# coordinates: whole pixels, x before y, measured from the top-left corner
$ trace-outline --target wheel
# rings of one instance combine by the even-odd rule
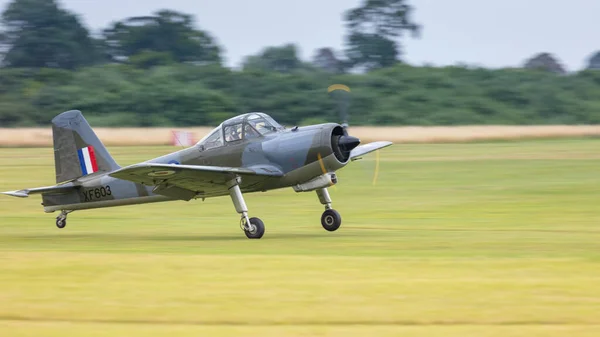
[[[250,231],[246,230],[244,230],[245,233],[248,238],[253,239],[260,239],[264,235],[265,229],[264,223],[258,218],[254,217],[249,219],[250,221],[251,230]]]
[[[332,209],[328,209],[323,212],[321,219],[321,223],[324,229],[328,231],[336,231],[340,226],[342,221],[341,216],[337,211]]]
[[[56,226],[61,229],[65,227],[66,225],[66,219],[61,217],[57,217],[56,222]]]

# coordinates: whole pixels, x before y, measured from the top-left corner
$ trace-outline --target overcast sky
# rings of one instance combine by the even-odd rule
[[[427,63],[438,65],[465,63],[491,67],[518,66],[527,58],[538,52],[554,53],[569,71],[581,69],[592,52],[600,48],[600,42],[597,35],[600,31],[600,0],[572,0],[568,1],[546,0],[410,0],[415,9],[415,20],[424,27],[421,39],[406,38],[404,42],[405,51],[404,60],[415,65]],[[327,46],[340,50],[343,46],[345,29],[342,18],[343,11],[361,4],[361,0],[170,0],[60,0],[65,7],[80,14],[89,28],[95,31],[107,26],[110,22],[131,16],[146,15],[164,7],[192,14],[196,17],[198,26],[212,33],[224,49],[227,65],[237,66],[245,56],[256,53],[266,46],[295,43],[301,48],[301,56],[308,60],[317,48]],[[9,0],[0,0],[0,8],[4,9]]]

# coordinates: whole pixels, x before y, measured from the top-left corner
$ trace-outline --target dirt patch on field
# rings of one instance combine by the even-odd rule
[[[359,138],[364,142],[382,140],[388,140],[397,143],[428,143],[461,142],[487,140],[500,140],[550,138],[561,138],[591,136],[600,136],[600,125],[572,126],[468,126],[446,127],[353,127],[349,130],[351,134]],[[214,128],[212,127],[196,127],[183,129],[163,128],[98,128],[94,129],[100,139],[108,146],[155,145],[169,145],[177,142],[174,138],[174,130],[187,131],[192,134],[194,141],[198,141]],[[0,128],[0,146],[8,147],[27,146],[52,146],[51,128],[22,128],[16,129]]]

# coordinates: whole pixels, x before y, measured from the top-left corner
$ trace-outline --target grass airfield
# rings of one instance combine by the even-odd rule
[[[238,226],[239,218],[228,197],[195,201],[163,203],[73,212],[65,229],[56,229],[53,214],[43,214],[39,197],[20,199],[0,195],[0,336],[240,336],[600,336],[600,139],[580,139],[458,144],[399,144],[381,151],[379,179],[374,187],[371,182],[375,165],[374,154],[339,171],[339,184],[330,190],[335,208],[343,215],[341,230],[330,234],[319,225],[322,208],[315,193],[297,194],[290,189],[245,195],[251,216],[259,216],[266,224],[266,233],[262,240],[247,240]],[[4,149],[0,149],[0,191],[50,185],[54,182],[53,149]],[[120,165],[130,164],[173,151],[173,147],[118,147],[109,149]]]

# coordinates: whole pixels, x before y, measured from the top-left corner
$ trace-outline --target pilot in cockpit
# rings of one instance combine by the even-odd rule
[[[231,142],[232,141],[240,140],[242,136],[242,132],[241,125],[238,127],[231,127],[230,126],[229,131],[225,136],[227,141]]]
[[[250,139],[259,137],[259,135],[255,129],[249,124],[245,124],[244,131],[245,131],[245,135],[244,138],[246,139]]]
[[[240,139],[240,135],[236,129],[237,128],[229,128],[229,133],[225,135],[225,140],[229,142],[232,142]]]

